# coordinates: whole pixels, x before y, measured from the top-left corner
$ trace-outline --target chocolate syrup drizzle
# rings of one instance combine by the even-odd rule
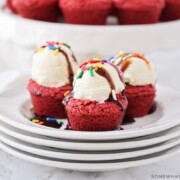
[[[124,61],[125,60],[121,61],[117,64],[119,65],[117,66],[122,65],[121,70],[123,72],[127,71],[126,70],[132,62],[130,60]]]
[[[111,77],[107,70],[102,67],[103,68],[98,68],[98,70],[96,72],[97,74],[105,78],[106,78],[107,82],[108,81],[112,91],[113,90],[115,89],[115,85],[114,82],[113,82]],[[125,108],[123,104],[119,101],[114,99],[112,95],[112,94],[111,92],[107,101],[111,101],[115,103],[122,108],[123,111],[125,111]]]
[[[69,59],[69,58],[66,52],[59,47],[58,49],[59,51],[60,52],[64,55],[67,62],[68,66],[69,80],[72,85],[73,79],[73,77],[74,75],[70,60]],[[76,62],[77,61],[74,55],[74,53],[72,56],[74,61]]]

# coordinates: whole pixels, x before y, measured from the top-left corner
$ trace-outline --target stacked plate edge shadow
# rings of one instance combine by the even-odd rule
[[[28,116],[29,97],[25,89],[25,79],[21,75],[21,80],[18,86],[11,84],[5,91],[1,91],[0,96],[0,132],[1,148],[6,151],[18,157],[41,164],[68,169],[90,171],[113,170],[123,168],[136,166],[151,163],[168,157],[179,152],[180,136],[179,126],[180,122],[178,108],[180,104],[180,93],[177,91],[167,87],[158,85],[158,94],[156,99],[157,107],[155,112],[143,118],[137,118],[134,123],[125,125],[122,126],[124,130],[120,130],[104,132],[83,132],[69,131],[62,129],[55,129],[38,125],[29,121],[25,116]]]

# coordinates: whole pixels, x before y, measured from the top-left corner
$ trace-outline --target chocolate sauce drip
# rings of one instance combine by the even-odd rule
[[[124,83],[124,80],[122,76],[120,76],[120,71],[116,65],[112,64],[112,68],[113,66],[115,70],[116,70],[121,81]]]
[[[77,61],[77,60],[73,52],[72,55],[73,59],[76,63]]]
[[[58,48],[59,52],[61,52],[65,57],[68,64],[68,68],[69,78],[70,83],[72,84],[73,80],[74,73],[73,72],[71,64],[68,56],[67,53],[60,48]]]
[[[135,119],[131,117],[129,117],[125,115],[124,119],[123,120],[122,125],[125,125],[130,124],[135,122]]]
[[[118,65],[123,65],[121,67],[121,71],[124,72],[129,66],[132,62],[129,60],[125,60],[127,61],[123,61]]]
[[[122,111],[125,111],[126,110],[123,104],[119,101],[114,99],[112,95],[113,94],[111,94],[108,99],[108,101],[112,101],[113,102],[119,106],[121,107]]]
[[[109,83],[110,86],[112,90],[116,88],[115,87],[114,82],[113,82],[111,77],[107,70],[103,68],[98,68],[98,71],[97,69],[96,73],[105,78],[106,78]]]
[[[157,104],[158,103],[154,102],[151,108],[148,113],[148,114],[152,114],[156,111],[157,107]]]

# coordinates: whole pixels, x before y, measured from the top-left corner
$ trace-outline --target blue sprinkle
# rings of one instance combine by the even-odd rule
[[[54,50],[58,49],[55,47],[56,46],[48,45],[49,49]]]
[[[113,57],[115,56],[111,56],[109,59],[109,61],[115,58]]]
[[[103,60],[106,64],[108,61],[109,60],[103,59]]]
[[[133,53],[127,52],[124,53],[127,55],[131,54]]]
[[[48,121],[56,121],[58,119],[54,118],[48,117],[45,119]]]

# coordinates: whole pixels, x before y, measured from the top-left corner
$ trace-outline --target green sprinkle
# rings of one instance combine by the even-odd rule
[[[89,72],[90,70],[90,75],[93,76],[94,76],[93,69],[92,65],[91,67],[90,65]]]
[[[69,45],[65,43],[64,45],[70,49],[71,49],[71,45],[70,47]]]
[[[63,122],[61,121],[56,121],[58,125],[63,125]]]
[[[35,119],[33,118],[28,119],[31,121],[32,121]]]
[[[83,70],[82,72],[81,70],[77,76],[77,78],[81,78],[83,74]]]

